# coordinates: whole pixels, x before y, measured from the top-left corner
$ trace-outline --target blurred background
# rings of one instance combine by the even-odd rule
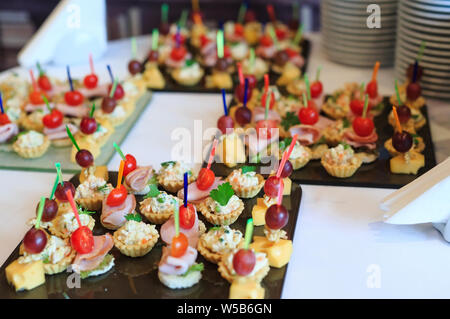
[[[17,0],[11,1],[1,0],[0,5],[0,71],[17,66],[17,55],[20,50],[36,31],[59,2],[59,0]],[[108,39],[111,40],[150,33],[152,28],[159,26],[161,4],[166,3],[170,4],[169,17],[170,21],[178,20],[183,9],[191,7],[191,0],[167,0],[163,1],[153,0],[106,0],[107,6],[107,17]],[[215,0],[200,0],[200,7],[204,14],[205,23],[212,21],[225,21],[237,18],[239,8],[243,0],[229,0],[225,1]],[[255,11],[257,18],[261,21],[267,21],[268,17],[266,9],[266,4],[273,4],[278,18],[283,21],[288,21],[292,14],[292,0],[252,0],[247,2],[249,7]],[[317,31],[320,27],[320,0],[304,0],[296,2],[300,3],[300,17],[305,26],[305,31]]]

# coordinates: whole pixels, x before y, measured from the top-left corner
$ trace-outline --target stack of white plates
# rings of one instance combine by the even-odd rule
[[[395,62],[396,77],[400,79],[404,79],[406,75],[406,70],[409,64],[414,63],[419,48],[422,41],[426,41],[426,47],[420,64],[424,69],[424,73],[421,81],[422,89],[422,93],[427,96],[445,99],[450,99],[450,0],[400,0],[398,14],[398,23]]]
[[[381,66],[389,66],[393,65],[395,48],[397,11],[397,0],[322,0],[321,5],[321,25],[323,36],[323,44],[326,54],[332,61],[353,66],[364,67],[372,67],[376,61],[380,61]],[[377,4],[380,8],[380,16],[381,28],[369,28],[367,24],[367,19],[371,13],[367,11],[368,6],[372,4]]]

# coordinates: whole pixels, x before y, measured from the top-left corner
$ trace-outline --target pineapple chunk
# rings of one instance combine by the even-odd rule
[[[286,265],[289,261],[293,250],[292,241],[283,239],[278,240],[277,242],[273,242],[269,241],[266,237],[258,236],[254,236],[254,242],[249,246],[253,249],[258,252],[263,252],[267,255],[270,267],[280,268]]]
[[[43,264],[42,260],[35,261],[30,263],[21,264],[16,260],[7,266],[5,271],[7,280],[10,284],[14,285],[16,291],[23,290],[30,290],[41,285],[45,282],[45,276]]]
[[[253,281],[241,282],[234,281],[230,287],[229,299],[263,299],[265,294],[264,288],[261,287],[259,283]]]

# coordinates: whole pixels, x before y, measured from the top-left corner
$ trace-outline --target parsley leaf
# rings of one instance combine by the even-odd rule
[[[196,263],[189,267],[189,269],[181,276],[185,277],[186,276],[192,272],[198,271],[202,271],[204,270],[204,266],[203,263]]]
[[[165,161],[167,162],[163,162],[160,164],[162,167],[166,167],[170,165],[173,165],[177,162],[173,161]]]
[[[144,196],[145,200],[146,198],[150,198],[157,197],[160,193],[160,191],[158,189],[156,184],[149,184],[149,188],[150,188],[148,193]]]
[[[287,130],[291,127],[298,124],[301,124],[297,115],[293,112],[287,112],[284,118],[282,119],[281,124],[285,130]]]
[[[283,151],[292,143],[292,139],[293,138],[289,137],[287,138],[286,138],[281,141],[280,141],[279,145],[279,149],[282,151]]]
[[[253,172],[257,169],[256,168],[255,166],[242,166],[241,169],[242,170],[242,174],[244,174],[249,172]]]
[[[137,222],[141,222],[142,220],[142,216],[137,213],[134,214],[130,213],[126,215],[125,214],[125,219],[128,221],[133,220]]]
[[[348,144],[344,142],[339,143],[342,145],[343,145],[344,149],[348,149],[352,147]]]
[[[97,191],[104,193],[109,189],[109,187],[106,183],[105,185],[97,187]]]
[[[228,203],[230,199],[234,194],[233,188],[229,182],[227,182],[220,185],[215,189],[210,192],[210,197],[222,206],[226,206]]]
[[[208,231],[209,232],[219,230],[221,229],[221,226],[213,226],[215,227],[211,227]]]
[[[343,121],[343,128],[347,128],[350,127],[350,122],[347,118],[343,118],[342,123]]]

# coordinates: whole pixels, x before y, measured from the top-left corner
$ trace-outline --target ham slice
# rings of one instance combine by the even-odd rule
[[[260,56],[266,59],[271,59],[276,53],[277,49],[273,45],[269,47],[260,46],[256,48],[256,55]]]
[[[108,233],[104,235],[100,236],[94,236],[94,245],[93,249],[90,253],[84,254],[77,254],[73,262],[72,266],[74,271],[78,273],[82,271],[88,271],[96,269],[100,265],[107,253],[111,250],[114,245],[113,237]]]
[[[321,134],[320,130],[316,127],[311,125],[300,124],[298,125],[292,126],[289,130],[291,136],[298,135],[298,141],[299,141],[301,145],[306,145],[304,146],[310,145],[315,143],[320,139],[321,135]]]
[[[195,221],[193,227],[190,229],[185,229],[180,226],[180,231],[188,238],[189,246],[196,248],[197,246],[198,240],[200,236],[199,229],[199,222],[197,212],[195,208]],[[175,231],[174,216],[172,215],[161,227],[160,232],[161,238],[166,244],[170,245],[175,235]]]
[[[180,275],[184,274],[188,270],[190,266],[194,264],[197,257],[197,250],[191,247],[188,247],[184,255],[180,257],[174,257],[170,255],[170,246],[168,247],[163,247],[162,252],[162,256],[159,265],[159,271],[165,274],[172,275]]]
[[[133,212],[136,206],[136,200],[134,194],[128,194],[127,198],[121,205],[114,207],[108,206],[106,203],[106,197],[103,201],[102,209],[101,220],[104,225],[110,226],[110,228],[118,228],[122,226],[126,221],[125,216],[128,214]]]
[[[332,120],[328,118],[323,116],[319,116],[319,118],[318,122],[315,123],[314,126],[316,128],[320,131],[322,131],[328,127],[329,126],[335,124],[335,120]]]
[[[66,129],[66,124],[62,123],[59,127],[51,129],[46,127],[44,127],[44,133],[50,140],[54,140],[68,138],[67,132]],[[67,124],[67,125],[73,135],[77,133],[79,128],[75,125],[71,123]]]
[[[138,167],[127,175],[125,179],[126,184],[127,184],[132,191],[137,192],[141,191],[146,187],[148,182],[151,178],[153,174],[152,166],[141,166],[143,167]]]
[[[83,104],[78,106],[71,106],[64,103],[57,103],[56,108],[66,116],[69,116],[76,117],[80,118],[89,114],[90,109],[87,105]]]
[[[195,204],[199,203],[199,202],[208,197],[210,192],[224,182],[221,177],[215,177],[215,179],[212,185],[206,190],[201,190],[197,187],[197,183],[195,182],[189,184],[188,187],[188,202]],[[177,195],[180,199],[184,199],[184,189],[180,189]]]
[[[47,110],[46,105],[45,103],[41,104],[36,104],[27,103],[23,108],[24,111],[30,113],[38,110],[45,111]],[[51,109],[52,108],[54,107],[54,103],[49,103]]]
[[[370,136],[364,137],[359,136],[352,130],[354,129],[348,129],[344,132],[344,136],[343,138],[346,143],[356,148],[363,147],[365,147],[371,150],[375,149],[376,147],[376,142],[378,138],[378,134],[374,130]]]
[[[210,41],[204,45],[200,50],[201,55],[204,56],[212,55],[216,55],[216,44],[214,41]]]
[[[291,57],[290,58],[290,62],[291,62],[295,65],[300,68],[304,65],[304,58],[300,55],[295,55]]]
[[[4,143],[11,139],[12,137],[16,136],[19,132],[19,130],[17,124],[13,123],[10,123],[0,126],[0,143]]]
[[[179,61],[174,60],[169,56],[165,62],[168,67],[175,68],[180,68],[184,66],[186,61],[192,58],[192,55],[189,53],[187,53],[183,59]]]
[[[99,97],[103,97],[108,95],[109,93],[109,89],[108,91],[109,84],[100,84],[102,85],[97,85],[96,87],[91,89],[84,87],[80,88],[78,91],[86,98]]]
[[[252,114],[253,112],[252,121],[255,123],[261,120],[264,120],[265,118],[265,108],[259,106],[254,108]],[[276,110],[269,109],[268,112],[268,120],[273,120],[279,122],[281,122],[281,118],[278,112],[274,111]]]
[[[257,155],[257,154],[266,149],[271,144],[278,140],[280,134],[273,134],[271,138],[269,139],[258,138],[255,130],[255,132],[254,132],[249,134],[245,136],[245,143],[248,147],[249,153],[250,158]],[[276,131],[272,132],[276,133]]]

